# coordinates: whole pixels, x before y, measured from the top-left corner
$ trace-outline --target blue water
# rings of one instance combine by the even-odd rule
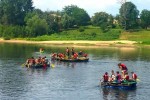
[[[55,68],[41,69],[28,69],[21,66],[28,57],[33,56],[37,57],[40,56],[47,56],[50,60],[50,53],[60,51],[61,51],[65,48],[56,47],[54,48],[50,47],[46,47],[45,53],[40,54],[36,51],[38,51],[39,46],[31,45],[30,46],[24,45],[16,45],[12,44],[8,46],[7,44],[0,45],[0,49],[1,53],[0,58],[0,100],[149,100],[150,96],[150,79],[146,77],[149,76],[150,68],[150,48],[136,48],[132,50],[126,50],[119,48],[98,48],[93,49],[79,48],[76,50],[85,50],[89,55],[90,60],[86,63],[67,63],[61,62],[55,61],[57,62],[52,62],[55,66]],[[137,85],[137,88],[134,90],[125,90],[109,89],[101,88],[99,85],[99,81],[102,77],[105,72],[110,72],[112,69],[116,71],[119,70],[117,66],[118,62],[123,62],[128,66],[129,72],[133,71],[136,72],[140,80]],[[12,49],[8,49],[9,46]]]

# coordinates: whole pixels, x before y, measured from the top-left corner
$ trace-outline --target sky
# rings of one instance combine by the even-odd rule
[[[119,10],[121,6],[122,5],[118,2],[123,0],[33,0],[33,6],[36,8],[38,8],[42,10],[43,11],[55,11],[59,10],[61,11],[65,6],[72,5],[76,5],[80,8],[82,8],[91,16],[95,15],[94,14],[94,13],[103,11],[113,15],[119,14]],[[138,10],[141,11],[144,9],[150,10],[150,5],[149,7],[150,1],[150,0],[127,0],[125,1],[130,1],[135,4]]]

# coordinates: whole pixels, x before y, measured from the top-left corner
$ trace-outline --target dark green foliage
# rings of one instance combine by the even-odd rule
[[[109,29],[110,28],[112,27],[113,23],[113,16],[108,14],[105,12],[97,12],[99,13],[95,13],[95,14],[92,18],[92,24],[96,26],[100,26],[100,28],[101,28],[103,32],[107,32]]]
[[[138,27],[138,18],[139,12],[136,7],[132,2],[127,2],[123,4],[122,5],[119,11],[120,13],[120,18],[121,26],[126,30],[133,29]]]
[[[6,25],[22,25],[26,24],[24,22],[24,20],[26,13],[33,10],[32,4],[32,0],[1,0],[0,3],[0,23]]]
[[[4,37],[4,40],[10,40],[11,38],[7,36],[8,37]]]
[[[82,26],[80,27],[79,28],[79,32],[84,32],[85,28]]]
[[[0,37],[6,37],[13,38],[24,37],[28,36],[26,34],[25,28],[22,26],[6,26],[0,25]]]
[[[150,26],[150,11],[145,9],[143,10],[142,11],[140,15],[141,22],[141,26],[146,29]]]
[[[27,26],[26,27],[27,33],[29,37],[34,37],[43,35],[48,33],[48,27],[47,23],[45,19],[41,19],[36,15],[34,16],[30,19],[27,21]]]
[[[72,28],[75,26],[73,25],[81,26],[88,25],[90,21],[90,17],[89,16],[85,10],[78,7],[74,5],[70,5],[72,6],[67,6],[64,8],[62,12],[63,12],[62,23],[64,27],[65,28],[69,28],[67,27]]]

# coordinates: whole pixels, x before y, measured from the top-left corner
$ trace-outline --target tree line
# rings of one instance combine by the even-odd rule
[[[90,18],[89,14],[83,9],[75,5],[71,5],[64,7],[62,11],[42,11],[39,9],[35,9],[33,6],[33,1],[31,0],[0,0],[0,37],[6,37],[15,38],[19,37],[23,38],[28,37],[34,37],[44,35],[50,35],[54,33],[58,33],[61,31],[70,29],[74,28],[78,28],[81,26],[91,25],[100,27],[101,28],[103,32],[109,31],[110,29],[119,27],[120,28],[125,29],[123,30],[137,29],[141,28],[146,29],[150,26],[150,11],[145,9],[140,13],[139,14],[139,10],[136,7],[132,2],[127,2],[121,5],[121,7],[119,10],[119,14],[115,16],[112,16],[112,15],[105,12],[97,12]]]

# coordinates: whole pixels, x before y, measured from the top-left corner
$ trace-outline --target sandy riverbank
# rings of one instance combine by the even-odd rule
[[[69,45],[74,46],[97,46],[95,47],[104,46],[117,46],[121,47],[119,46],[127,47],[131,47],[135,46],[136,42],[134,41],[123,40],[111,41],[33,41],[19,40],[2,40],[1,38],[0,43],[16,43],[20,44],[18,43],[23,44],[47,44],[53,46],[53,45],[56,46],[56,45],[59,46]]]

